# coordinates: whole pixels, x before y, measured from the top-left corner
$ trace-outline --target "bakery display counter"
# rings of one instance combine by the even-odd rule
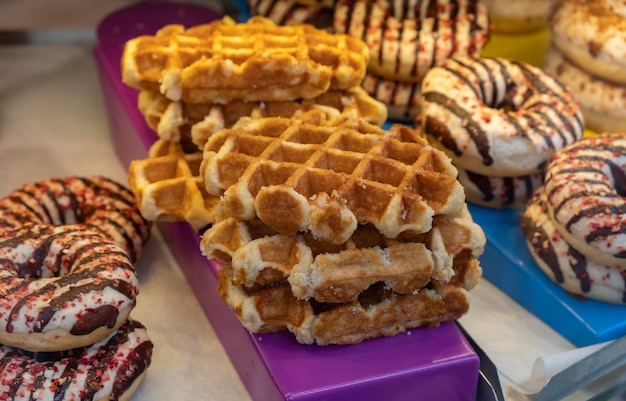
[[[454,324],[374,340],[342,350],[335,347],[323,350],[303,346],[280,334],[254,337],[240,327],[234,315],[215,294],[215,266],[193,253],[197,239],[185,224],[160,223],[154,227],[152,239],[138,267],[141,289],[133,316],[145,324],[155,346],[153,365],[132,400],[201,399],[211,400],[282,399],[305,400],[352,397],[363,399],[412,400],[428,386],[444,400],[465,399],[476,391],[476,383],[467,377],[477,371],[478,360],[474,351]],[[103,43],[0,46],[0,65],[4,72],[0,77],[0,167],[4,172],[0,187],[0,197],[23,184],[54,176],[101,174],[125,182],[128,161],[144,157],[153,140],[141,118],[128,112],[136,107],[132,96],[119,96],[119,83],[110,81],[115,72],[115,62],[111,57],[121,51],[119,42]],[[497,366],[505,386],[527,380],[536,359],[576,351],[579,347],[622,336],[623,308],[585,302],[582,308],[535,270],[516,227],[517,211],[494,211],[471,206],[476,221],[483,225],[490,243],[482,262],[486,277],[470,294],[470,312],[459,321]],[[518,42],[519,47],[511,46],[508,37],[496,37],[485,53],[508,56],[508,52],[522,52],[537,65],[539,50],[546,45],[547,31],[540,31]],[[212,11],[159,14],[171,21],[172,15],[197,24],[213,17]],[[149,31],[149,27],[133,18],[107,27],[122,35],[127,28]],[[571,396],[568,400],[588,399],[606,387],[606,382]],[[420,352],[420,347],[429,348],[431,352],[397,362],[403,354]],[[452,349],[439,349],[443,335],[452,339]],[[612,376],[610,382],[620,381],[621,377]]]

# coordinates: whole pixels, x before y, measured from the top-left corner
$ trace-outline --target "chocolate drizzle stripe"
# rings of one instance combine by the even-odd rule
[[[554,279],[557,283],[564,283],[564,277],[558,261],[558,256],[554,248],[549,235],[542,226],[538,224],[525,214],[521,218],[521,227],[524,235],[530,245],[539,258],[544,262],[553,273]]]
[[[386,9],[385,15],[382,19],[382,22],[380,28],[380,33],[381,37],[379,38],[380,42],[378,58],[378,63],[381,64],[384,59],[384,55],[386,46],[384,46],[385,41],[384,40],[388,26],[387,23],[389,11],[387,10]],[[370,27],[369,23],[367,24],[368,28]]]
[[[26,189],[21,189],[16,191],[7,198],[6,199],[21,207],[25,209],[29,212],[30,216],[38,218],[45,222],[44,217],[43,217],[28,203],[25,198],[31,197],[34,201],[36,198],[34,194],[25,190]]]
[[[562,104],[567,105],[571,105],[574,101],[571,99],[566,99],[563,95],[563,93],[569,93],[565,91],[557,92],[544,82],[544,81],[539,75],[532,71],[524,63],[518,62],[514,62],[520,69],[526,78],[529,82],[531,87],[535,89],[533,90],[538,93],[549,94],[555,96]],[[560,89],[563,87],[559,85]]]
[[[502,78],[504,85],[504,90],[500,97],[499,91],[497,98],[494,94],[494,101],[493,108],[503,108],[504,106],[513,105],[513,101],[510,97],[510,93],[512,93],[513,83],[510,75],[508,69],[503,60],[496,58],[490,58],[489,60],[493,61],[499,68],[499,73],[497,76]],[[516,120],[508,113],[506,113],[511,120]],[[494,78],[494,83],[498,81]],[[497,92],[497,88],[493,90]],[[503,99],[498,101],[501,97]]]
[[[121,235],[125,242],[120,244],[127,250],[132,261],[137,260],[138,256],[135,250],[133,240],[127,230],[117,222],[111,219],[102,219],[106,224],[113,227],[115,231]],[[97,225],[97,222],[92,222],[87,226],[102,233],[109,237],[109,234],[103,226],[102,223]],[[133,224],[134,228],[139,231],[139,227]],[[118,238],[111,238],[116,240]]]
[[[81,401],[92,400],[96,392],[111,382],[111,395],[106,399],[119,400],[122,395],[151,364],[153,345],[145,334],[145,327],[134,321],[126,321],[118,331],[107,340],[92,346],[79,348],[69,351],[57,361],[40,362],[27,354],[9,347],[2,347],[3,356],[0,360],[0,368],[8,386],[9,394],[16,394],[23,390],[32,397],[36,394],[37,390],[49,385],[54,385],[50,389],[54,394],[52,400],[59,401],[66,399],[70,390]]]
[[[24,376],[23,376],[27,371],[28,361],[22,361],[19,366],[19,369],[15,369],[16,373],[9,388],[9,394],[15,394],[21,386],[23,382]],[[4,358],[0,359],[0,366],[6,366],[5,360],[9,360],[19,355],[19,351],[13,351],[15,352],[10,352],[6,354]]]
[[[591,284],[590,278],[588,272],[587,260],[585,256],[579,252],[574,248],[568,244],[568,252],[569,256],[568,260],[570,265],[576,276],[579,280],[580,284],[580,288],[584,293],[588,293],[591,289]]]
[[[479,174],[466,170],[467,175],[471,182],[475,184],[479,190],[483,195],[483,199],[486,201],[492,201],[495,197],[493,193],[490,178],[484,175]]]
[[[433,137],[445,147],[453,152],[457,156],[462,156],[462,151],[458,147],[456,143],[452,137],[451,133],[446,124],[430,116],[425,117],[424,131],[429,135]]]
[[[396,48],[396,52],[395,63],[396,63],[395,70],[396,73],[399,73],[400,69],[402,52],[401,54],[401,47],[399,44],[397,50]],[[398,32],[397,31],[398,36],[398,40],[400,41],[404,32],[405,23],[401,23]],[[403,14],[403,16],[405,15],[407,14]]]
[[[605,198],[609,199],[614,197],[611,193],[611,186],[607,182],[599,180],[585,180],[584,182],[588,189],[588,185],[598,186],[602,186],[608,189],[604,192],[599,191],[597,188],[592,191],[587,189],[573,193],[563,198],[561,202],[557,205],[553,207],[554,213],[558,214],[563,207],[569,202],[576,199],[581,198],[587,198],[591,196],[598,198]],[[555,187],[548,191],[548,196],[551,196],[558,191],[559,187]],[[569,181],[570,185],[573,181]]]
[[[71,384],[73,379],[76,375],[77,370],[78,366],[77,358],[68,358],[68,362],[59,380],[59,384],[56,389],[54,395],[54,401],[61,401],[64,397]]]
[[[539,102],[533,104],[529,109],[533,113],[537,114],[544,119],[548,126],[552,127],[557,133],[561,139],[564,144],[568,144],[573,142],[575,138],[568,138],[566,134],[571,133],[573,136],[576,131],[573,126],[565,115],[562,115],[561,118],[562,123],[565,127],[565,130],[561,127],[546,113],[545,109],[552,109],[558,116],[558,111],[555,105],[553,104],[543,102]]]
[[[492,59],[478,57],[474,59],[485,71],[487,75],[487,79],[491,86],[491,92],[488,97],[486,92],[483,87],[483,99],[488,99],[488,103],[489,103],[495,106],[499,97],[498,87],[497,83],[499,79],[493,73],[492,69],[489,64],[494,61]],[[500,63],[496,65],[501,65]]]
[[[426,92],[424,96],[425,101],[438,104],[447,109],[452,113],[458,116],[461,120],[465,122],[464,126],[471,138],[474,142],[483,160],[483,164],[487,166],[493,164],[493,158],[489,153],[491,149],[484,130],[472,119],[472,115],[458,105],[455,101],[444,94],[439,92]]]
[[[547,130],[547,126],[544,121],[537,118],[538,116],[533,113],[525,113],[524,117],[533,131],[537,132],[543,137],[547,147],[551,149],[555,149],[555,145],[552,139]],[[528,131],[525,130],[520,132],[524,137],[528,137]]]
[[[484,98],[482,85],[478,88],[471,82],[469,78],[456,69],[447,65],[443,65],[439,67],[449,72],[459,79],[463,81],[467,86],[473,89],[473,91],[477,98],[484,102]],[[465,67],[459,60],[453,60],[458,64]]]
[[[587,218],[594,219],[597,214],[622,215],[626,213],[626,204],[623,203],[619,205],[600,205],[587,208],[582,210],[563,225],[571,233],[571,227],[581,220]],[[602,238],[608,235],[612,236],[626,233],[626,222],[620,221],[619,225],[608,227],[600,226],[593,230],[592,230],[586,235],[585,240],[589,243],[598,238]],[[621,258],[626,257],[626,252],[620,252],[613,255]]]
[[[514,202],[515,198],[515,191],[514,178],[512,177],[504,177],[503,180],[503,185],[505,189],[503,198],[505,199],[505,203],[507,204],[511,204]]]
[[[529,175],[523,176],[523,180],[525,188],[525,197],[529,200],[532,196],[534,189],[532,181],[532,177]]]
[[[124,268],[129,271],[133,271],[132,265],[123,261],[123,253],[112,251],[106,253],[96,254],[108,262],[96,264],[92,266],[85,262],[80,273],[68,274],[57,279],[28,294],[15,303],[7,320],[7,331],[9,331],[13,321],[12,317],[17,316],[24,305],[28,304],[29,300],[54,291],[57,289],[72,286],[72,289],[59,298],[66,300],[70,293],[74,296],[84,293],[80,291],[88,287],[77,287],[73,285],[87,278],[96,276],[99,271],[107,271],[111,268]],[[52,226],[36,226],[34,230],[24,227],[19,231],[27,231],[23,234],[9,239],[13,241],[17,239],[25,240],[30,237],[39,238],[42,242],[33,253],[38,256],[33,257],[35,266],[41,266],[42,262],[51,246],[57,240],[68,243],[71,247],[78,240],[83,240],[95,234],[89,232],[85,232],[77,229],[54,234]],[[74,270],[73,266],[78,265],[84,255],[102,244],[98,242],[93,242],[76,249],[69,259],[70,270]],[[133,298],[134,290],[130,289],[127,284],[116,284],[112,286],[128,298]],[[5,295],[20,291],[28,285],[29,280],[24,280],[23,284],[8,289]],[[36,329],[42,330],[53,315],[49,315],[48,319],[40,318],[40,324]],[[31,268],[18,267],[18,273],[31,272]],[[54,309],[58,299],[50,302],[51,308],[47,313]],[[96,259],[91,259],[86,262],[93,263]],[[109,279],[102,282],[110,284]],[[112,259],[115,255],[117,260]]]

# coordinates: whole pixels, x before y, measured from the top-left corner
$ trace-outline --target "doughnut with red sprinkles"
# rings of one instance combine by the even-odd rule
[[[487,10],[483,4],[476,0],[416,0],[400,1],[378,0],[339,0],[336,5],[333,21],[334,31],[361,38],[370,47],[370,58],[367,70],[376,75],[392,80],[406,82],[420,82],[428,70],[442,61],[451,57],[465,55],[478,55],[487,42],[489,35],[489,24]]]
[[[422,131],[430,140],[439,145],[451,158],[455,166],[487,176],[513,177],[539,173],[555,152],[581,139],[584,125],[580,107],[568,90],[555,79],[538,68],[526,63],[500,58],[476,57],[456,57],[445,61],[427,73],[422,83],[421,121]]]
[[[545,190],[547,198],[547,209],[559,232],[566,241],[591,260],[609,266],[615,266],[626,269],[626,136],[622,134],[605,134],[586,138],[558,152],[548,166],[545,181]]]
[[[93,345],[54,354],[31,353],[4,345],[0,345],[0,400],[15,401],[45,400],[66,401],[124,401],[130,398],[143,379],[152,359],[153,345],[149,339],[145,328],[141,323],[129,319],[118,330]]]
[[[142,217],[136,204],[134,195],[129,189],[110,179],[100,176],[86,177],[50,178],[34,183],[25,184],[22,188],[17,189],[4,198],[0,200],[0,230],[18,227],[28,222],[61,226],[67,225],[81,224],[105,234],[120,244],[126,251],[134,262],[138,260],[150,235],[150,223]]]
[[[588,258],[573,247],[563,238],[548,214],[546,197],[543,191],[537,191],[531,200],[521,218],[521,227],[531,253],[541,270],[552,280],[570,294],[585,298],[620,304],[626,304],[626,276],[622,268],[600,264]]]
[[[0,344],[35,352],[61,351],[91,344],[114,332],[128,317],[136,302],[138,282],[134,267],[125,250],[118,244],[100,232],[88,229],[84,226],[56,226],[45,224],[26,223],[17,228],[0,231]]]

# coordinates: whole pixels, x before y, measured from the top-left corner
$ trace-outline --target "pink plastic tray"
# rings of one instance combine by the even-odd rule
[[[199,250],[199,236],[185,223],[162,223],[157,226],[163,235],[252,398],[260,400],[348,400],[473,401],[476,397],[479,369],[479,358],[453,322],[431,329],[415,329],[408,333],[388,338],[373,339],[356,345],[319,347],[298,344],[290,333],[254,335],[245,330],[217,294],[217,274],[220,264],[204,259]],[[120,58],[125,41],[141,34],[152,34],[164,24],[179,23],[191,26],[221,17],[216,13],[200,6],[180,3],[164,3],[144,2],[116,12],[102,21],[98,29],[99,42],[95,53],[111,128],[112,140],[121,163],[127,167],[131,160],[146,158],[148,147],[158,138],[147,126],[136,105],[137,92],[122,84],[120,76]]]

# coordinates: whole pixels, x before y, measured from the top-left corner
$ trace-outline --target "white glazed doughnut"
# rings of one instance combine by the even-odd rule
[[[562,0],[551,18],[551,24],[552,42],[569,60],[593,74],[608,80],[622,84],[626,83],[626,30],[626,3],[622,0]]]
[[[125,401],[129,399],[142,381],[151,362],[153,346],[147,335],[145,327],[136,321],[128,320],[117,331],[93,345],[54,355],[48,360],[40,354],[33,355],[11,347],[0,345],[0,393],[9,397],[4,399],[15,401],[42,400],[69,401],[83,400],[102,401]]]
[[[501,33],[524,33],[540,29],[548,26],[548,21],[553,8],[559,0],[517,0],[513,1],[493,0],[481,0],[487,8],[493,31]]]
[[[19,227],[27,222],[55,225],[68,225],[81,224],[105,234],[123,246],[133,262],[138,260],[149,237],[151,224],[142,217],[136,204],[134,195],[130,190],[115,181],[99,176],[91,177],[68,177],[60,179],[52,178],[27,184],[0,200],[0,230]]]
[[[587,258],[570,245],[563,238],[548,214],[546,199],[543,190],[539,189],[533,197],[521,218],[521,227],[531,254],[543,272],[553,281],[562,287],[569,293],[587,298],[622,304],[626,302],[626,277],[623,273],[623,269],[618,267],[599,264]]]
[[[477,55],[487,42],[489,34],[489,23],[486,8],[477,0],[410,0],[406,1],[370,0],[339,0],[335,9],[333,26],[336,32],[344,33],[361,38],[366,42],[370,49],[369,71],[379,76],[392,80],[408,82],[420,82],[429,68],[448,58],[459,55]]]
[[[115,330],[125,321],[136,302],[138,281],[131,261],[122,247],[101,233],[76,226],[59,226],[27,223],[17,228],[0,231],[0,344],[36,352],[65,350],[88,345],[100,340]]]
[[[554,152],[580,139],[583,132],[583,118],[578,104],[567,90],[556,80],[538,68],[525,63],[497,58],[475,57],[459,57],[447,60],[427,73],[422,84],[421,120],[423,133],[431,140],[441,146],[452,159],[455,165],[482,175],[511,177],[527,175],[539,172]]]
[[[599,132],[606,132],[619,133],[626,132],[626,86],[600,79],[568,61],[556,48],[551,47],[546,54],[544,62],[544,70],[552,75],[567,87],[581,106],[586,128]]]
[[[504,177],[488,176],[474,173],[458,167],[458,180],[464,188],[467,202],[494,208],[513,208],[524,207],[531,197],[534,191],[542,185],[543,181],[543,172],[535,173],[523,176],[511,177]]]
[[[549,213],[560,233],[566,241],[589,259],[601,264],[626,268],[626,136],[606,134],[600,136],[588,137],[558,152],[548,165],[545,180],[545,188]]]

